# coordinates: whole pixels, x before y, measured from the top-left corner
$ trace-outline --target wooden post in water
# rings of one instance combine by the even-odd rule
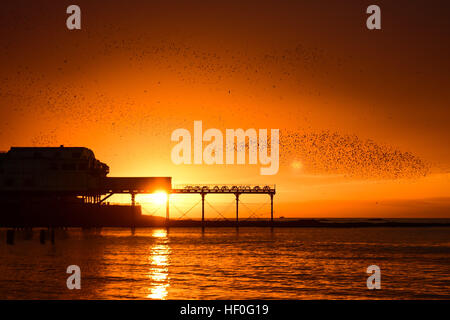
[[[9,245],[14,245],[14,235],[15,231],[13,230],[7,230],[6,237],[6,243]]]
[[[45,239],[46,233],[45,235],[45,230],[40,230],[40,242],[41,244],[45,244]]]

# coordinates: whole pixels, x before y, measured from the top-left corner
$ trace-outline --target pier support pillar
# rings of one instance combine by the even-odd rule
[[[131,193],[131,206],[132,206],[131,210],[132,214],[131,219],[131,227],[130,225],[131,234],[134,235],[135,233],[136,214],[135,205],[136,207],[135,196],[136,195],[135,193]]]
[[[274,194],[272,193],[270,193],[271,203],[271,226],[273,226],[273,221],[274,223],[273,218],[273,200]]]
[[[46,232],[45,230],[40,230],[40,242],[41,244],[45,244]]]
[[[170,197],[170,193],[167,194],[166,205],[166,226],[168,229],[169,225],[169,214],[170,200],[169,202]]]
[[[9,245],[14,245],[14,238],[15,230],[7,230],[6,237],[6,243]]]
[[[240,195],[239,193],[235,193],[236,201],[236,227],[240,226],[239,225],[239,195]]]
[[[205,198],[206,194],[205,193],[201,193],[202,201],[202,229],[206,228],[205,227],[205,223],[204,210],[204,206]]]
[[[52,245],[53,244],[55,244],[55,228],[52,227],[50,233],[50,237]]]

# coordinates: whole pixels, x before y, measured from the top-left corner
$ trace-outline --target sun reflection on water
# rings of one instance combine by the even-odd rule
[[[169,280],[168,272],[170,249],[168,243],[167,231],[164,229],[153,230],[152,236],[155,241],[154,245],[150,248],[149,259],[148,257],[151,266],[148,275],[152,283],[149,289],[150,292],[147,296],[147,298],[165,300],[168,294]]]

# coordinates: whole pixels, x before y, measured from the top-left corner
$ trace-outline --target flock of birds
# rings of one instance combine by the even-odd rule
[[[41,121],[51,123],[57,118],[60,128],[50,129],[55,131],[70,127],[74,131],[101,124],[106,125],[107,130],[126,132],[152,123],[153,133],[161,132],[166,127],[154,122],[159,118],[158,111],[163,109],[165,116],[183,123],[182,99],[168,107],[160,94],[162,85],[166,91],[171,85],[170,81],[182,83],[183,86],[199,92],[208,88],[215,94],[222,97],[231,96],[253,98],[257,95],[251,87],[247,90],[235,85],[239,83],[246,83],[272,94],[283,94],[277,91],[283,83],[296,83],[293,85],[301,91],[304,84],[299,74],[320,75],[319,69],[325,64],[332,65],[340,65],[341,61],[317,48],[309,48],[300,44],[286,49],[275,49],[259,54],[225,48],[220,51],[201,49],[188,44],[166,40],[152,41],[146,36],[140,35],[118,39],[114,32],[102,33],[96,30],[87,33],[86,37],[74,39],[69,45],[55,44],[56,56],[53,63],[48,68],[48,72],[44,71],[37,61],[18,61],[12,72],[6,72],[0,75],[0,101],[11,110],[10,117],[23,118],[33,114],[38,115]],[[105,68],[120,68],[130,73],[123,78],[119,75],[113,79],[89,67],[96,65],[91,61],[97,61]],[[129,92],[112,91],[105,83],[114,82],[118,85],[136,81],[134,75],[143,80],[135,85],[143,90],[134,88]],[[254,109],[240,104],[235,100],[230,100],[230,111],[250,117]],[[17,49],[10,43],[0,54],[15,62],[12,52]],[[43,129],[41,143],[48,143],[54,135]],[[209,107],[201,105],[199,113],[211,111]],[[266,110],[258,110],[266,118],[271,117]],[[212,116],[217,122],[223,121],[222,115]],[[110,25],[111,31],[121,32],[116,26]],[[83,49],[83,41],[87,41],[90,45]],[[309,94],[321,94],[308,89]],[[35,52],[37,57],[46,53]],[[34,142],[39,143],[37,136]],[[192,123],[191,119],[185,123]],[[9,124],[6,120],[2,124]],[[120,135],[125,139],[127,135]]]
[[[423,177],[431,172],[431,164],[408,152],[403,152],[390,146],[377,143],[369,139],[361,139],[356,135],[341,134],[337,132],[324,131],[318,132],[309,132],[289,129],[280,131],[280,136],[278,142],[279,147],[280,165],[300,169],[307,174],[330,175],[341,175],[347,178],[366,179],[413,179]],[[257,142],[253,146],[247,141],[243,144],[237,144],[237,140],[232,144],[226,144],[226,150],[243,151],[247,152],[251,149],[266,152],[270,155],[273,149],[270,136],[266,143]]]
[[[336,132],[325,131],[314,133],[304,133],[293,131],[282,131],[280,139],[280,149],[281,161],[288,164],[295,160],[300,161],[305,171],[314,174],[340,174],[352,178],[392,179],[409,178],[417,178],[425,176],[429,173],[431,168],[430,164],[408,152],[403,152],[387,145],[378,144],[372,140],[364,140],[355,135],[343,135]]]

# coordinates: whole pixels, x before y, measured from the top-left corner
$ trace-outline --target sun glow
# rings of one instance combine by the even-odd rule
[[[161,205],[166,203],[167,199],[167,193],[163,191],[160,191],[153,194],[152,193],[153,199],[153,200],[155,203],[156,204]]]
[[[140,202],[144,204],[147,203],[154,205],[159,206],[165,205],[167,200],[168,194],[164,191],[157,191],[157,192],[150,194],[144,194],[139,197]]]

